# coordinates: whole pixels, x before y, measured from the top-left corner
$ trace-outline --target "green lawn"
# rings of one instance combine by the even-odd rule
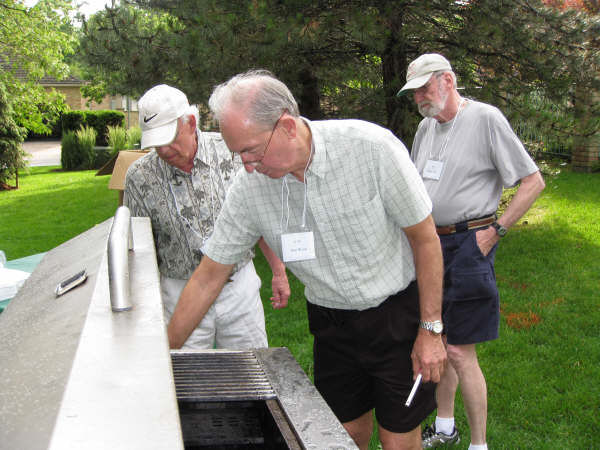
[[[558,165],[561,170],[545,168],[547,187],[534,207],[518,225],[512,228],[497,252],[497,274],[502,304],[501,339],[479,346],[480,363],[487,378],[489,396],[488,445],[495,449],[579,449],[600,448],[600,331],[600,305],[598,301],[600,288],[600,174],[576,174]],[[0,192],[0,248],[12,259],[49,250],[113,215],[117,205],[117,193],[107,189],[108,177],[94,177],[94,171],[60,173],[54,168],[34,168],[29,175],[19,175],[20,190]],[[270,272],[261,254],[256,259],[257,270],[263,279],[263,293],[270,346],[288,346],[308,375],[312,377],[312,339],[308,331],[302,285],[292,276],[293,294],[287,309],[275,311],[270,308]],[[466,449],[469,443],[468,430],[461,400],[457,402],[456,420],[464,438],[457,449]]]
[[[118,202],[117,192],[107,188],[110,176],[95,176],[96,171],[92,170],[86,171],[62,172],[59,167],[33,167],[28,174],[19,173],[19,190],[0,191],[0,250],[4,250],[8,260],[15,259],[32,254],[47,251],[55,247],[114,215]]]

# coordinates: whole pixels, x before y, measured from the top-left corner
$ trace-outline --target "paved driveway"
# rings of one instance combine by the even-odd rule
[[[35,141],[27,141],[22,144],[24,151],[31,155],[26,158],[29,162],[28,166],[51,166],[60,165],[61,148],[61,144],[60,140],[37,140]]]

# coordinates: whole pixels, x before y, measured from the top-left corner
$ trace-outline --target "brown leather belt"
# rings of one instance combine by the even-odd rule
[[[436,226],[436,228],[438,235],[445,235],[452,234],[458,232],[465,231],[491,225],[495,220],[495,216],[491,216],[483,218],[476,219],[455,224],[444,226]]]

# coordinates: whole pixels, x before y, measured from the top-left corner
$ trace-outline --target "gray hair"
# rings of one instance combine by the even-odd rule
[[[233,105],[245,109],[248,119],[254,123],[268,128],[272,127],[285,111],[295,117],[299,117],[299,111],[297,103],[292,94],[285,84],[279,80],[270,72],[266,70],[249,70],[249,71],[236,75],[226,82],[216,86],[209,100],[209,107],[215,119],[220,122],[226,109]]]
[[[190,105],[185,112],[181,117],[183,125],[189,122],[189,116],[194,116],[196,121],[196,127],[200,128],[199,116],[199,112],[197,106],[193,105]]]
[[[453,88],[456,89],[457,87],[457,78],[454,72],[450,70],[438,70],[440,71],[436,71],[432,74],[437,78],[440,78],[444,73],[448,73],[451,75],[453,82]]]

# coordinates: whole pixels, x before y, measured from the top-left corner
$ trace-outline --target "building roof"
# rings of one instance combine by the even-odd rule
[[[55,78],[50,76],[45,76],[40,79],[38,83],[43,86],[80,86],[86,84],[86,81],[80,79],[74,76],[69,75],[69,76],[61,80]],[[7,61],[0,63],[3,71],[13,71],[13,72],[18,80],[25,81],[27,80],[27,71],[23,69],[12,69],[12,63]]]

